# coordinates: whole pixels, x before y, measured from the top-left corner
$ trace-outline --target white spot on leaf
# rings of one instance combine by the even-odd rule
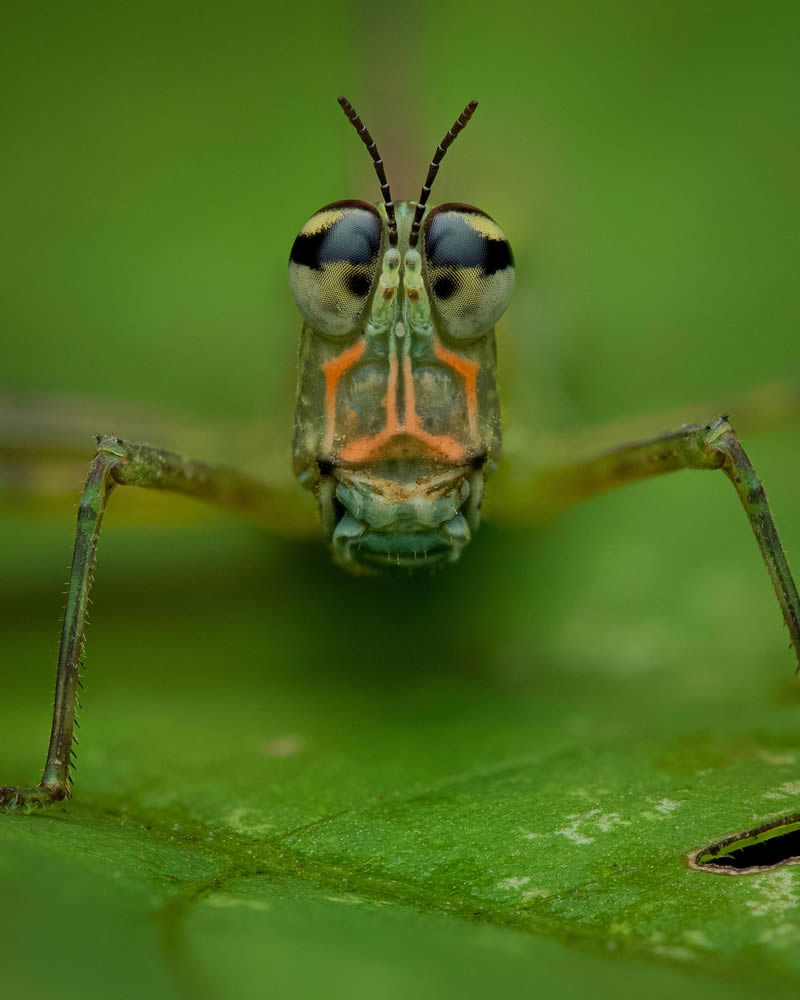
[[[775,800],[783,799],[800,794],[800,781],[796,781],[786,782],[777,790],[763,794],[763,798]]]
[[[294,735],[290,735],[265,742],[263,746],[263,751],[266,756],[279,758],[291,756],[300,752],[305,748],[305,743],[302,737]]]
[[[534,899],[541,898],[546,898],[550,896],[550,890],[542,888],[536,888],[527,890],[522,893],[522,902],[529,902]]]
[[[256,810],[245,807],[240,807],[230,812],[226,818],[227,824],[235,831],[246,834],[264,835],[274,831],[274,824],[265,821],[263,815]]]
[[[754,882],[754,886],[761,891],[761,898],[747,900],[747,905],[754,916],[760,917],[775,914],[782,914],[786,911],[798,906],[800,899],[794,890],[794,877],[791,871],[784,870],[767,874],[758,878]]]
[[[673,959],[678,959],[683,961],[695,958],[695,954],[687,948],[682,946],[656,945],[653,949],[653,953],[660,956]]]
[[[587,845],[594,842],[598,834],[608,832],[619,826],[631,826],[631,821],[622,818],[618,812],[604,812],[599,808],[595,808],[583,813],[568,814],[564,819],[568,822],[566,826],[546,834],[534,832],[524,834],[526,839],[533,839],[550,836],[561,836],[573,843],[581,845]]]
[[[796,754],[792,753],[775,753],[764,750],[758,751],[758,757],[766,763],[775,766],[786,766],[795,764],[797,759]]]
[[[759,935],[759,941],[765,944],[774,945],[778,947],[787,947],[791,945],[796,946],[800,940],[800,928],[794,924],[788,923],[782,923],[772,928],[768,928],[762,931]]]
[[[664,797],[653,804],[651,808],[646,810],[641,813],[642,818],[653,820],[661,820],[673,812],[680,807],[681,803],[670,799],[666,797]]]
[[[516,890],[521,888],[530,882],[530,877],[510,877],[505,879],[504,879],[497,884],[497,888],[508,890]]]
[[[713,945],[703,930],[695,930],[691,929],[684,932],[684,937],[688,944],[697,947],[707,949],[713,949]]]
[[[268,902],[250,897],[245,897],[219,893],[211,895],[204,901],[206,905],[216,908],[239,908],[260,911],[266,911],[271,907]]]

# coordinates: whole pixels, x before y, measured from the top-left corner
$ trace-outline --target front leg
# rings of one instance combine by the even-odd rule
[[[116,485],[134,485],[180,493],[206,500],[244,515],[262,524],[274,526],[275,491],[226,467],[209,465],[143,443],[130,443],[114,437],[101,437],[78,506],[77,529],[57,669],[52,728],[44,771],[40,783],[32,787],[0,787],[0,805],[9,807],[45,805],[70,797],[70,769],[76,740],[74,734],[80,666],[84,651],[86,615],[100,530],[108,499]]]
[[[679,429],[650,439],[629,443],[592,457],[535,469],[526,477],[502,484],[509,486],[511,510],[523,511],[530,517],[542,517],[627,483],[682,469],[722,470],[732,482],[747,515],[771,578],[800,667],[800,599],[766,497],[763,486],[727,418],[723,416],[709,424],[685,425]]]

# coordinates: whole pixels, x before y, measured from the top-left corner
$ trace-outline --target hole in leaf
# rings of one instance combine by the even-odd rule
[[[733,835],[707,847],[692,852],[687,859],[690,867],[699,870],[723,874],[746,874],[768,870],[783,865],[800,864],[800,814],[795,814],[743,832]]]

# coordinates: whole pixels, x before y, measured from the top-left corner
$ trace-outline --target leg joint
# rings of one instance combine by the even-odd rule
[[[728,470],[737,465],[737,454],[743,450],[727,416],[722,416],[706,426],[702,440],[705,453],[715,456],[718,462],[714,467]]]
[[[96,435],[97,444],[96,455],[107,454],[119,459],[126,459],[128,456],[128,451],[123,440],[115,436]]]
[[[723,415],[705,427],[705,442],[706,446],[713,449],[726,435],[730,435],[735,438],[735,435],[731,426],[727,415]]]

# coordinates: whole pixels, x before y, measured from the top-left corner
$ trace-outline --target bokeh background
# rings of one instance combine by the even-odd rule
[[[286,260],[295,233],[317,207],[343,197],[378,198],[370,161],[334,101],[339,92],[350,97],[381,146],[395,198],[415,198],[435,143],[469,98],[482,106],[443,164],[432,200],[475,203],[501,222],[517,254],[518,290],[499,331],[500,375],[510,443],[533,455],[537,428],[564,431],[640,416],[643,429],[662,431],[661,410],[710,418],[703,405],[800,372],[798,61],[800,18],[794,4],[652,3],[407,3],[400,5],[20,4],[4,15],[0,43],[0,393],[59,397],[66,413],[98,413],[99,431],[131,435],[148,407],[209,427],[262,426],[269,460],[288,468],[298,320],[286,284]],[[637,736],[684,711],[692,733],[721,731],[753,704],[763,732],[780,704],[787,734],[795,724],[785,634],[745,522],[723,478],[686,473],[604,498],[534,531],[488,523],[458,566],[439,576],[367,583],[342,577],[313,533],[314,506],[304,496],[312,539],[288,542],[184,503],[119,490],[113,499],[101,545],[77,797],[67,812],[3,823],[5,892],[0,906],[21,990],[47,992],[48,974],[37,964],[52,880],[63,879],[62,912],[87,928],[78,941],[51,946],[82,995],[100,995],[131,940],[131,995],[194,988],[204,959],[232,993],[260,979],[259,954],[282,976],[313,993],[332,968],[343,995],[407,995],[419,976],[439,996],[477,942],[463,930],[431,930],[412,891],[387,927],[376,914],[347,923],[301,898],[285,921],[219,929],[224,898],[209,925],[187,931],[166,874],[132,875],[123,906],[113,889],[117,869],[110,807],[218,825],[257,837],[264,814],[276,829],[296,828],[380,788],[433,787],[443,774],[530,750],[537,733],[565,733],[575,745],[628,725]],[[80,477],[45,505],[15,492],[0,513],[0,757],[2,782],[32,781],[44,752],[61,601]],[[534,967],[566,988],[618,989],[614,965],[596,967],[486,934],[465,990],[527,983]],[[750,441],[791,557],[800,557],[798,432],[789,428]],[[108,964],[93,964],[92,933],[110,935]],[[166,420],[160,443],[183,447],[179,425]],[[266,889],[244,916],[278,904]],[[661,968],[641,988],[675,984]],[[428,938],[447,942],[419,958]]]

